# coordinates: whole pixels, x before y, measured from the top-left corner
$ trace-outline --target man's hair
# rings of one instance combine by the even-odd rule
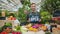
[[[31,3],[30,6],[31,8],[31,5],[35,4],[36,5],[35,3]]]
[[[36,3],[31,3],[31,5],[35,4]]]

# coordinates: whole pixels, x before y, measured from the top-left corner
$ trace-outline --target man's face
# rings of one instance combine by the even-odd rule
[[[32,4],[31,6],[31,10],[35,11],[36,9],[36,4]]]

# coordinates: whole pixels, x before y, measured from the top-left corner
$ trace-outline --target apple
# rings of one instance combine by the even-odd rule
[[[13,17],[12,20],[16,20],[17,19]]]
[[[12,34],[21,34],[21,32],[12,32]]]

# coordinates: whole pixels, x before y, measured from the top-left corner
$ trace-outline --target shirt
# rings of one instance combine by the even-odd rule
[[[30,19],[30,22],[36,22],[40,20],[40,14],[37,12],[30,12],[28,15],[28,19]]]

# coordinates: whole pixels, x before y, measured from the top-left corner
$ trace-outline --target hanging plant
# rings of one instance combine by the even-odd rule
[[[29,9],[30,1],[31,0],[20,0],[25,2],[22,2],[23,6],[23,7],[18,9],[18,17],[19,21],[26,22],[26,14],[24,14],[24,10],[29,10],[30,8]]]
[[[9,11],[7,10],[5,10],[6,17],[10,16],[9,15]]]
[[[45,0],[43,6],[42,4],[42,9],[45,10],[46,10],[53,14],[56,9],[60,8],[59,5],[60,7],[60,0]]]

